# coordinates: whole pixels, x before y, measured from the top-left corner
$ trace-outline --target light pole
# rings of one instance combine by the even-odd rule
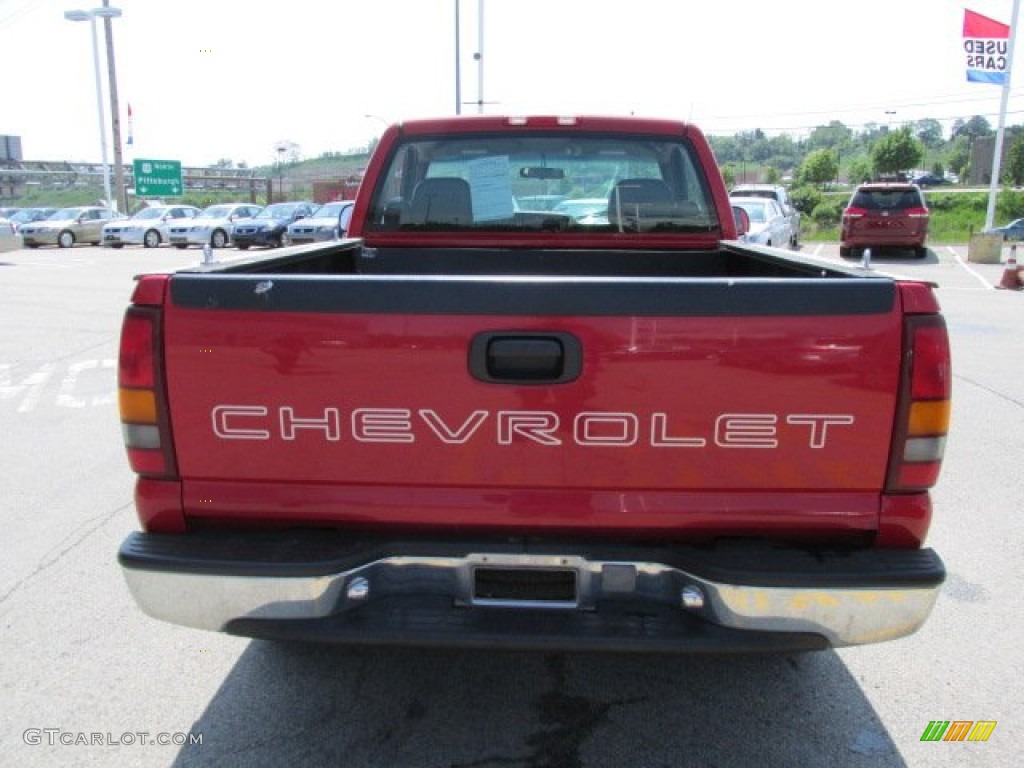
[[[112,200],[110,178],[110,169],[107,156],[107,144],[103,105],[102,82],[100,70],[96,25],[95,21],[101,9],[93,9],[89,11],[81,10],[71,10],[63,12],[65,19],[72,21],[89,21],[91,26],[94,69],[98,117],[101,145],[101,154],[105,200],[107,205],[111,205]]]
[[[103,6],[93,10],[94,14],[103,19],[104,25],[108,72],[108,84],[111,114],[114,173],[114,188],[116,199],[116,208],[122,213],[127,213],[127,200],[125,192],[125,182],[122,151],[119,105],[113,41],[112,19],[120,17],[122,13],[120,9],[109,5],[110,0],[103,0]]]
[[[454,10],[455,14],[454,24],[455,50],[455,115],[461,115],[461,86],[460,63],[461,59],[460,46],[460,4],[461,0],[455,0]]]
[[[478,49],[474,57],[477,61],[478,65],[478,113],[483,115],[484,99],[484,64],[483,60],[484,42],[484,0],[478,0]]]
[[[288,147],[282,143],[276,146],[276,151],[278,155],[278,174],[279,178],[278,193],[278,200],[279,202],[284,200],[283,193],[283,170],[284,156],[288,149]]]

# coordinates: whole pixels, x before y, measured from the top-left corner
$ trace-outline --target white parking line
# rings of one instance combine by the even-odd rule
[[[947,251],[951,254],[959,266],[975,278],[987,289],[994,290],[995,288],[986,278],[971,267],[960,255],[955,249],[950,246],[946,246]]]

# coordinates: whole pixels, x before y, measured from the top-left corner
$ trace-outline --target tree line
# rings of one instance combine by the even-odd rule
[[[769,137],[760,129],[738,133],[732,136],[709,136],[710,141],[729,184],[744,180],[774,183],[784,179],[796,185],[807,184],[823,187],[834,182],[860,183],[914,169],[923,169],[943,177],[948,171],[964,180],[970,171],[971,145],[976,138],[995,136],[995,130],[984,116],[954,121],[947,139],[939,119],[928,118],[906,123],[895,129],[883,124],[869,123],[859,132],[836,120],[813,129],[806,138],[796,139],[788,133]],[[1006,128],[1004,140],[1010,149],[1002,174],[1004,182],[1018,186],[1024,184],[1024,125]]]
[[[984,116],[954,121],[947,137],[939,120],[928,118],[906,123],[896,128],[877,123],[867,123],[862,130],[856,131],[836,120],[813,129],[806,138],[796,139],[787,134],[768,136],[760,129],[738,133],[732,136],[708,136],[728,186],[744,182],[787,183],[796,206],[821,226],[830,226],[838,220],[842,204],[824,197],[823,192],[839,183],[857,184],[868,181],[896,177],[912,170],[925,170],[940,178],[952,174],[963,182],[969,177],[972,145],[976,139],[994,137],[996,131]],[[1006,127],[1003,144],[1009,149],[1001,168],[1002,183],[1015,186],[1024,186],[1024,126]]]

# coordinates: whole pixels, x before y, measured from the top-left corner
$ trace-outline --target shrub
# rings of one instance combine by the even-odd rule
[[[1024,191],[1006,189],[1002,189],[997,198],[996,208],[997,218],[1008,220],[1024,217]]]
[[[790,193],[794,206],[802,213],[810,215],[816,206],[822,202],[822,195],[820,191],[807,183],[791,188]]]
[[[811,220],[820,228],[828,227],[837,225],[841,216],[842,207],[835,202],[823,201],[814,206],[810,214]]]

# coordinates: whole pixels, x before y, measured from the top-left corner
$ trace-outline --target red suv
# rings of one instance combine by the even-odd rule
[[[921,259],[927,255],[927,249],[924,245],[928,230],[929,212],[919,187],[909,183],[879,183],[863,184],[857,187],[848,205],[843,212],[840,240],[840,255],[845,258],[858,257],[864,248],[894,248],[913,249],[916,256]]]

